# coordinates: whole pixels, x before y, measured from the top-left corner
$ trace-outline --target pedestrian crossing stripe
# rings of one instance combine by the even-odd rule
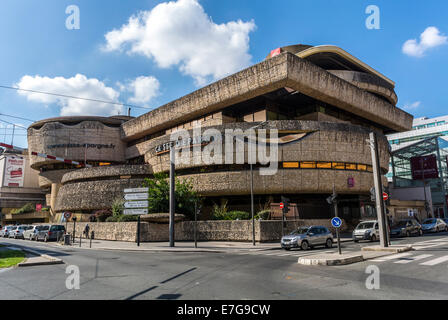
[[[448,255],[446,256],[440,257],[423,263],[419,263],[421,264],[419,265],[432,266],[442,263],[446,261],[448,261]]]
[[[377,262],[382,262],[391,260],[396,259],[403,257],[405,257],[411,255],[411,253],[402,253],[398,254],[382,257],[379,259],[374,259],[370,261]]]

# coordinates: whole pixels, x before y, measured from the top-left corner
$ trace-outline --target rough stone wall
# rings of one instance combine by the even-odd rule
[[[197,237],[198,241],[238,241],[245,242],[252,241],[252,220],[246,221],[198,221],[197,226]],[[95,239],[104,240],[135,242],[137,231],[137,222],[115,223],[108,223],[89,223],[90,230],[95,232]],[[261,242],[279,241],[281,237],[281,221],[263,221],[255,220],[255,235],[256,241]],[[169,224],[164,224],[141,222],[141,242],[160,242],[169,241]],[[175,224],[175,237],[176,241],[194,241],[194,221],[184,221]],[[286,222],[285,234],[301,226],[319,225],[328,227],[335,236],[335,231],[329,220],[299,220]],[[85,227],[86,223],[76,223],[76,231],[75,236],[79,237],[82,233]],[[73,223],[69,222],[67,226],[68,233],[72,233],[73,229]],[[344,222],[341,231],[345,232],[347,227]]]

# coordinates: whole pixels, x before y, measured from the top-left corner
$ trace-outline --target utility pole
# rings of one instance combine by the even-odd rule
[[[254,203],[253,184],[253,166],[251,162],[250,164],[250,168],[251,180],[250,184],[251,194],[251,208],[252,226],[252,238],[253,246],[257,245],[256,244],[255,239],[255,228],[254,209]]]
[[[194,214],[195,218],[194,231],[194,236],[195,248],[197,248],[197,201],[195,201],[195,209]]]
[[[170,247],[174,247],[175,245],[175,239],[174,241],[175,235],[175,155],[174,142],[171,146],[170,151],[170,175],[169,180],[170,178],[169,208],[169,212],[170,216],[169,221],[169,237]]]
[[[388,240],[385,212],[385,208],[383,198],[383,191],[381,179],[381,172],[379,160],[379,154],[377,134],[375,132],[371,132],[369,141],[371,149],[373,171],[375,192],[376,208],[379,226],[380,238],[380,246],[384,248],[389,246]]]

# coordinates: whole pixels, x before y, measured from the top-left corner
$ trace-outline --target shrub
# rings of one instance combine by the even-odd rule
[[[30,213],[35,211],[35,207],[32,203],[28,203],[18,209],[14,209],[10,212],[13,214]]]
[[[107,209],[102,209],[104,210],[99,210],[95,212],[95,216],[97,221],[100,222],[105,222],[108,217],[112,216],[112,212],[111,211]]]
[[[148,204],[148,211],[151,213],[165,213],[169,212],[169,188],[168,175],[163,173],[154,174],[154,178],[145,178],[143,187],[149,187]],[[177,179],[175,181],[175,195],[176,199],[175,204],[176,205],[175,212],[179,214],[183,214],[190,219],[194,217],[195,201],[199,206],[200,198],[196,191],[193,190],[193,186],[190,181],[186,180],[181,181]]]
[[[270,209],[266,209],[268,210],[263,210],[259,211],[255,217],[255,219],[268,220],[269,218],[270,213]]]
[[[119,217],[115,216],[110,216],[106,218],[105,221],[106,222],[120,222],[118,221]]]
[[[120,216],[123,214],[124,206],[125,201],[124,200],[120,198],[117,198],[113,201],[111,209],[113,217],[114,216]]]
[[[249,220],[251,216],[250,213],[242,211],[230,211],[232,212],[228,212],[228,216],[230,218],[226,220]]]
[[[216,203],[213,207],[213,212],[212,219],[215,220],[246,220],[250,219],[250,213],[242,211],[228,211],[227,205],[227,201],[224,201],[219,207]]]
[[[118,222],[131,222],[138,221],[138,216],[136,215],[123,215],[118,218]]]

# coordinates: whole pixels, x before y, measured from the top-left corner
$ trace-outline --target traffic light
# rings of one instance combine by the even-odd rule
[[[335,203],[336,201],[337,203],[337,198],[338,196],[336,192],[332,192],[334,193],[329,197],[326,199],[329,204],[331,205]]]
[[[281,198],[281,202],[282,202],[284,206],[282,210],[283,213],[286,214],[289,212],[289,205],[290,199],[287,198],[283,196]]]

